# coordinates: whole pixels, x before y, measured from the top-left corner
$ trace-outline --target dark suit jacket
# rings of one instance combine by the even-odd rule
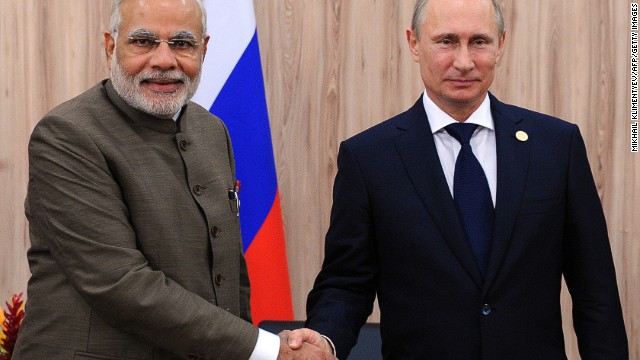
[[[104,81],[80,96],[54,108],[34,129],[29,146],[29,183],[25,210],[30,224],[31,247],[28,256],[32,276],[29,281],[26,313],[14,355],[14,359],[175,359],[179,358],[228,359],[248,359],[256,342],[258,330],[250,324],[248,276],[241,248],[239,220],[230,203],[228,191],[233,188],[235,171],[229,137],[223,123],[193,102],[186,105],[177,123],[170,119],[158,119],[131,108],[118,96],[110,82]]]
[[[491,95],[491,109],[495,124],[497,156],[497,190],[494,237],[487,276],[482,279],[466,240],[436,151],[433,138],[421,99],[409,110],[343,142],[339,152],[330,227],[327,234],[325,261],[307,301],[308,326],[328,336],[336,345],[339,358],[345,358],[355,341],[360,327],[371,313],[373,300],[377,293],[381,314],[382,351],[385,359],[501,359],[565,359],[560,302],[561,279],[564,274],[573,299],[574,325],[583,359],[628,359],[628,350],[605,219],[587,159],[585,147],[577,126],[552,117],[501,103]],[[520,130],[528,133],[528,141],[519,141],[514,135]]]

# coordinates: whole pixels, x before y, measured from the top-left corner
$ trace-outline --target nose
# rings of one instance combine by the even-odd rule
[[[453,66],[458,70],[462,72],[467,72],[471,70],[476,66],[473,60],[472,55],[470,52],[467,44],[462,44],[458,46],[455,52]]]
[[[149,66],[162,70],[171,70],[177,66],[177,59],[175,54],[166,42],[160,42],[155,49],[150,52]]]

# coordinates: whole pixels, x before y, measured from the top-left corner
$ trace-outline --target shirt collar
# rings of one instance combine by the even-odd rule
[[[423,103],[432,133],[434,134],[440,131],[449,124],[456,123],[457,121],[441,109],[430,99],[425,89],[423,97]],[[491,112],[489,96],[487,94],[479,107],[471,115],[465,122],[476,124],[489,129],[494,130],[494,124]]]
[[[181,115],[182,109],[182,108],[173,116],[173,120],[176,121],[177,121],[180,115]]]

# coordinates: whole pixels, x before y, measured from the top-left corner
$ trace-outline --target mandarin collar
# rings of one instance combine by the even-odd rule
[[[154,116],[134,108],[127,103],[116,91],[110,79],[103,80],[103,86],[106,90],[107,95],[116,107],[123,112],[126,117],[139,125],[152,130],[165,133],[175,133],[179,131],[178,126],[178,122],[171,118],[166,119],[160,118]],[[181,111],[181,117],[184,115],[187,106],[185,105]]]

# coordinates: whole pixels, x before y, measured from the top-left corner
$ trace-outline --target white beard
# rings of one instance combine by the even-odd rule
[[[112,57],[111,70],[111,81],[116,91],[130,106],[159,118],[172,118],[192,97],[196,91],[200,81],[201,72],[199,71],[195,76],[191,77],[186,76],[182,71],[177,70],[164,72],[162,71],[153,71],[141,72],[133,76],[131,76],[126,72],[117,59],[115,50]],[[179,89],[172,93],[153,92],[152,96],[146,95],[141,88],[141,83],[149,79],[169,79],[181,81],[182,85]]]

